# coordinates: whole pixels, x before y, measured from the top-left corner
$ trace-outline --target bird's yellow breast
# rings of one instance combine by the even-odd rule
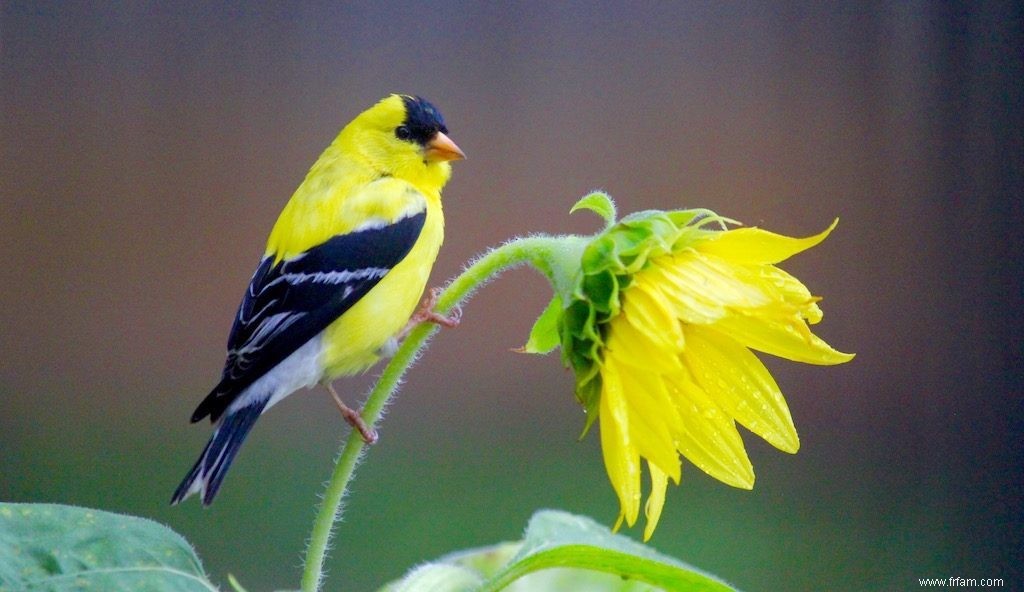
[[[426,218],[421,233],[409,254],[397,265],[369,292],[324,331],[324,375],[327,380],[364,371],[380,359],[380,352],[406,324],[416,309],[422,297],[430,272],[443,240],[443,214],[439,199],[428,196]]]

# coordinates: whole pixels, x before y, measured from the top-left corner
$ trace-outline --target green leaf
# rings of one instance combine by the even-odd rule
[[[605,527],[587,518],[545,509],[534,515],[521,544],[506,543],[498,546],[452,555],[413,571],[404,579],[383,589],[388,592],[418,592],[425,591],[462,592],[550,592],[566,590],[587,590],[593,592],[646,592],[660,590],[676,592],[700,591],[705,592],[727,592],[735,589],[717,579],[673,558],[665,556],[625,536],[613,534]],[[452,578],[450,587],[439,586],[437,581],[429,582],[436,587],[421,586],[412,579],[434,570],[439,575],[459,573],[457,577],[468,578],[466,571],[472,570],[482,583],[471,585],[468,579],[458,582]],[[505,564],[498,569],[494,565],[503,560]]]
[[[539,354],[546,354],[551,352],[560,344],[559,319],[562,314],[562,299],[556,294],[535,323],[530,333],[527,343],[517,351],[524,353]]]
[[[469,550],[448,555],[438,560],[416,568],[401,580],[386,585],[380,592],[415,592],[419,591],[444,592],[472,592],[481,586],[484,578],[492,576],[502,569],[521,547],[521,543],[502,543],[491,547]]]
[[[166,527],[149,520],[83,508],[49,504],[22,504],[0,503],[0,592],[40,592],[87,591],[108,592],[143,590],[147,592],[210,592],[218,589],[208,579],[191,545],[182,537]]]
[[[419,591],[442,592],[471,592],[479,587],[481,580],[479,575],[470,570],[453,565],[441,563],[431,563],[420,566],[415,569],[401,581],[384,588],[384,592],[414,592]]]
[[[616,222],[616,209],[614,203],[608,194],[600,191],[595,191],[581,198],[570,210],[570,214],[582,209],[586,209],[595,212],[604,219],[607,228],[611,226]]]

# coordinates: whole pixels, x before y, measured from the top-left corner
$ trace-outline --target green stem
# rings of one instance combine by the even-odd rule
[[[576,236],[564,236],[554,237],[542,235],[516,239],[490,251],[470,265],[446,287],[438,299],[436,310],[445,315],[468,298],[477,288],[505,270],[526,263],[531,264],[551,280],[556,290],[561,291],[568,281],[560,271],[567,268],[564,264],[574,258],[577,266],[584,239]],[[306,554],[301,585],[303,592],[318,592],[323,579],[323,567],[334,524],[340,515],[341,503],[365,444],[357,432],[352,431],[346,440],[326,490],[314,524]],[[435,325],[424,324],[414,329],[402,343],[385,368],[364,404],[362,416],[367,425],[374,428],[389,399],[394,393],[402,378],[428,340],[439,328]]]

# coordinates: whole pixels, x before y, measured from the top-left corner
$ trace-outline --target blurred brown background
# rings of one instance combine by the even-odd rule
[[[799,455],[784,455],[747,433],[745,439],[759,478],[752,493],[730,489],[686,465],[683,486],[672,489],[653,545],[750,590],[916,590],[918,577],[1004,577],[1008,589],[1022,588],[1021,217],[1022,179],[1022,11],[1019,3],[689,4],[684,3],[516,5],[386,3],[258,4],[64,3],[7,1],[0,5],[0,245],[7,265],[0,287],[0,500],[74,503],[146,516],[170,525],[193,542],[217,582],[233,572],[251,590],[296,586],[305,538],[345,426],[320,390],[291,398],[259,422],[212,509],[166,502],[206,440],[210,427],[188,425],[189,413],[219,375],[230,319],[278,212],[319,153],[349,119],[388,92],[420,93],[442,108],[454,138],[468,154],[445,192],[449,235],[433,277],[440,284],[483,248],[527,232],[593,232],[598,219],[566,211],[588,189],[608,189],[622,211],[699,206],[792,235],[815,234],[838,215],[842,222],[829,241],[785,265],[826,300],[820,334],[841,350],[859,353],[854,363],[828,369],[767,360],[788,398],[803,443]],[[463,327],[441,334],[407,381],[358,473],[330,563],[330,589],[367,590],[449,550],[517,538],[533,510],[553,506],[613,523],[618,508],[603,470],[596,433],[577,444],[583,418],[557,358],[514,355],[550,292],[538,275],[522,269],[487,287],[467,306]],[[355,401],[370,377],[338,383]]]

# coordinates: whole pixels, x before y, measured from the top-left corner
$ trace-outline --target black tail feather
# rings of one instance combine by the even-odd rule
[[[193,424],[208,416],[210,417],[211,423],[215,423],[241,392],[228,390],[231,385],[226,385],[223,379],[200,403],[194,411],[190,419]]]
[[[173,494],[171,504],[177,504],[196,491],[196,483],[202,496],[202,502],[204,506],[210,505],[215,497],[226,474],[241,445],[266,405],[266,400],[242,408],[225,415],[217,427],[194,466]]]

